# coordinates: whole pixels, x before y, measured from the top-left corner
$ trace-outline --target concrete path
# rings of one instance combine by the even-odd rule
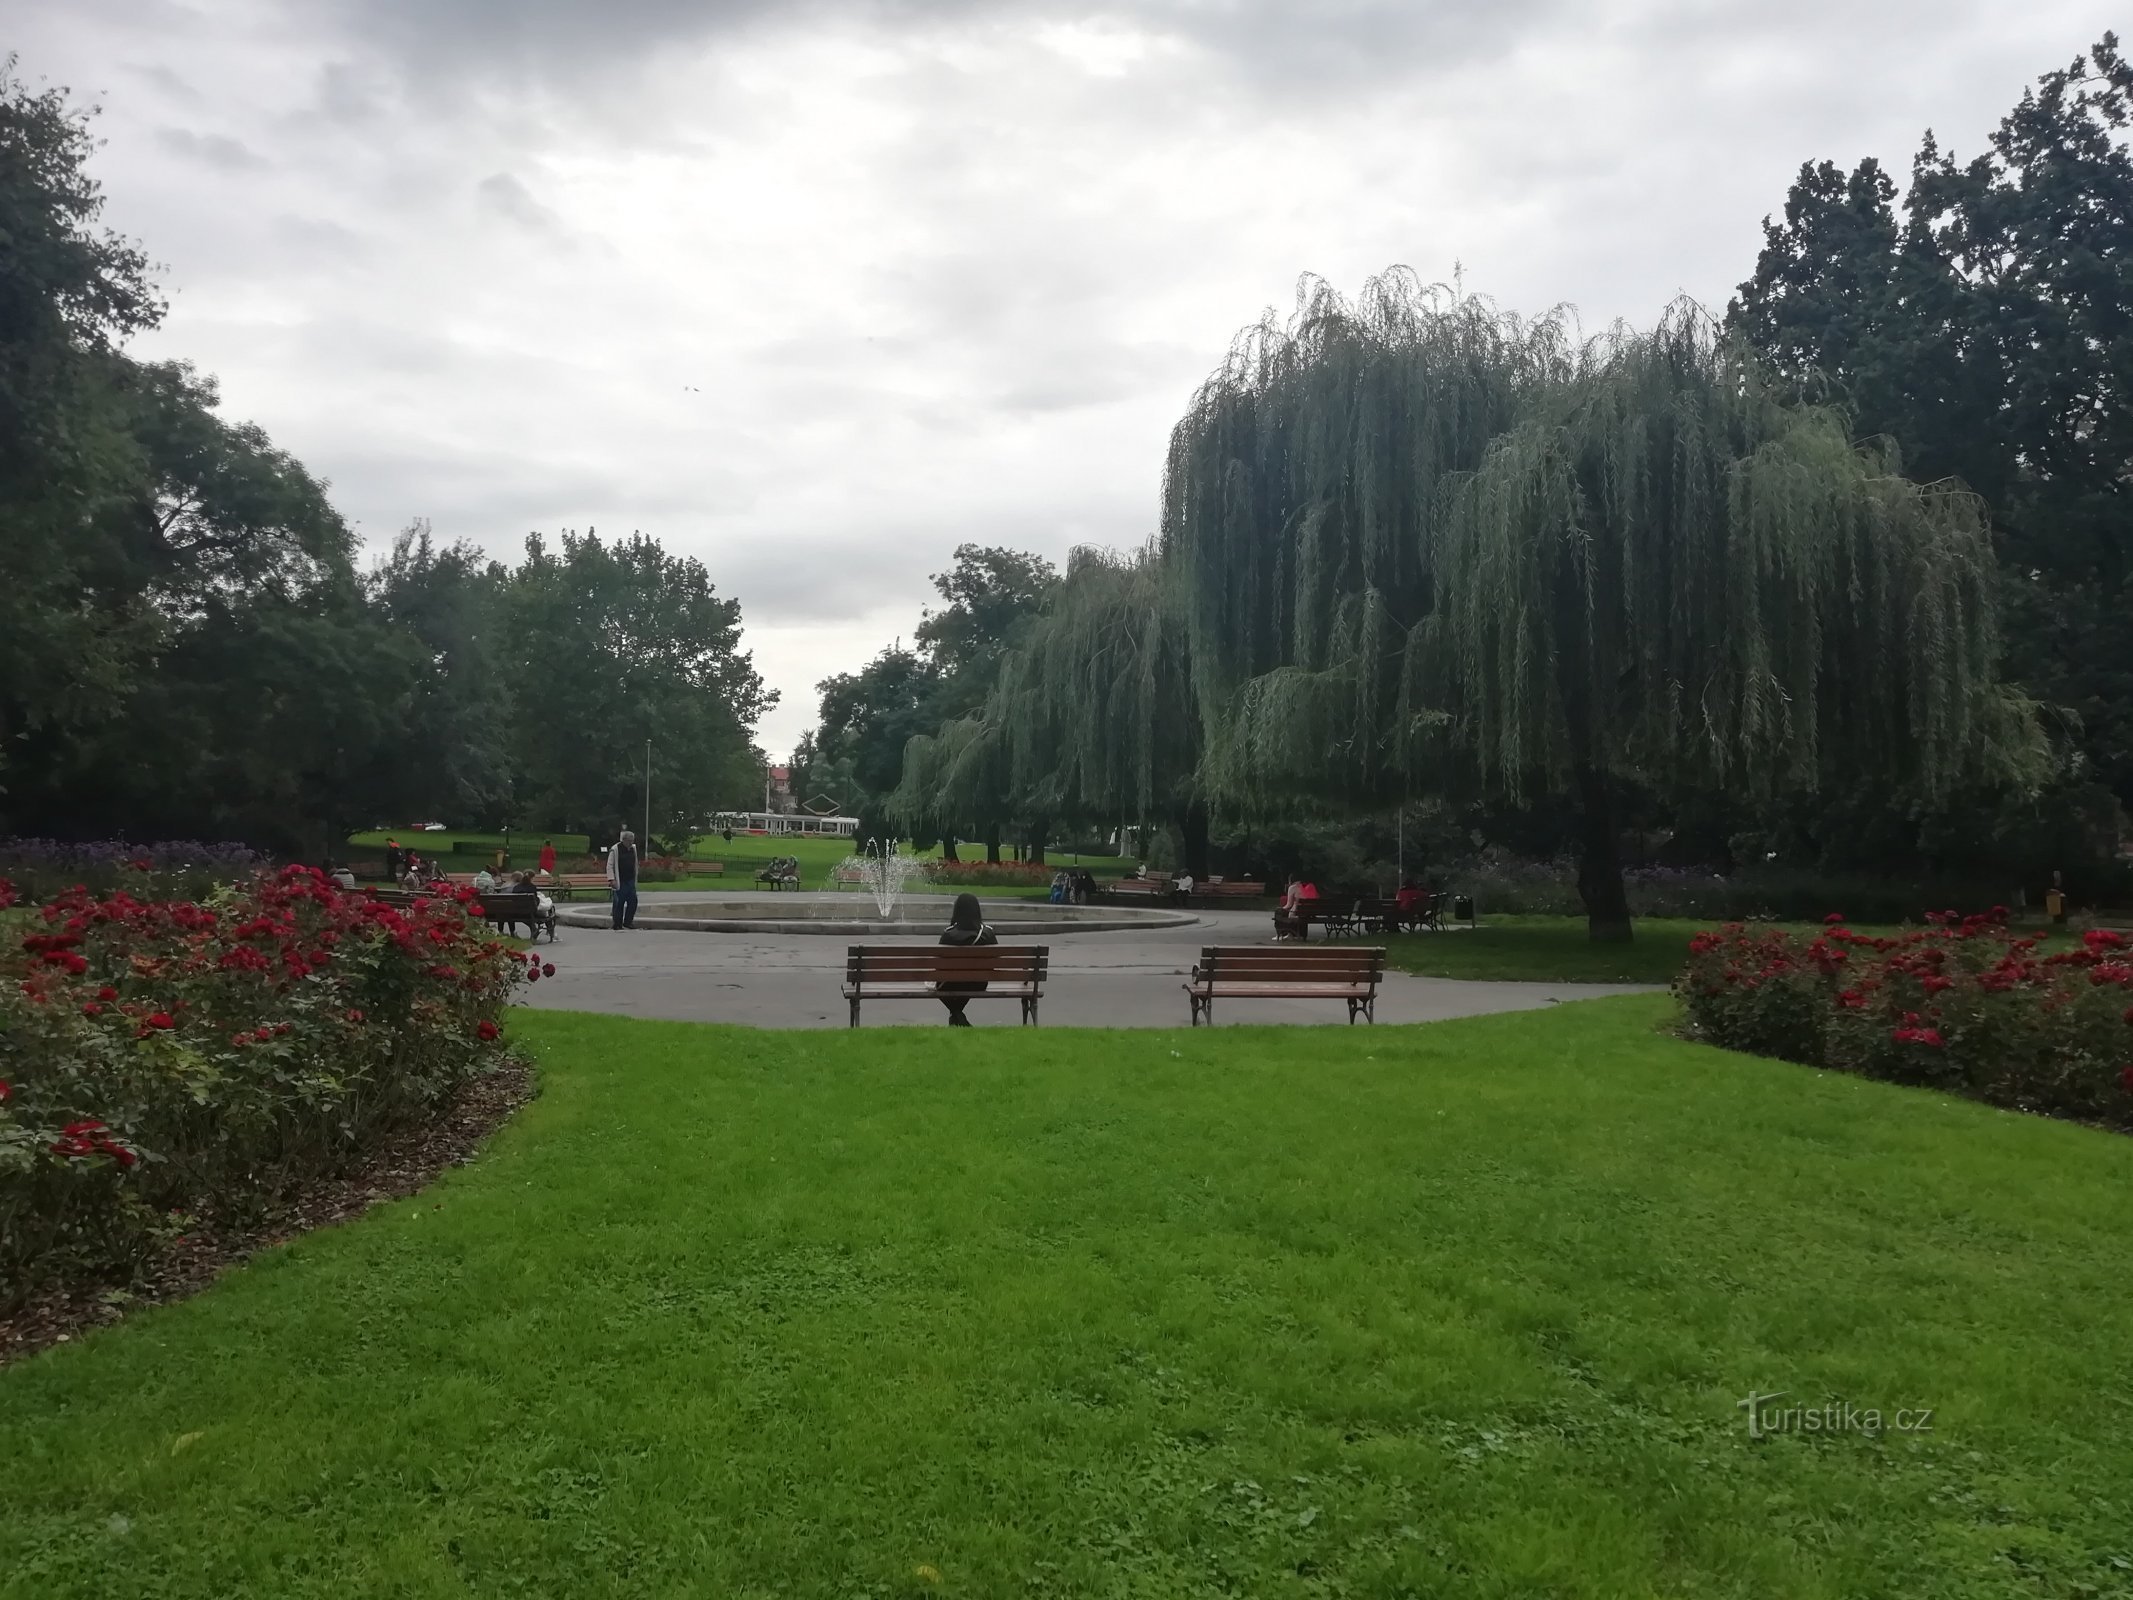
[[[565,928],[555,946],[538,946],[559,972],[528,990],[525,1003],[540,1008],[779,1028],[844,1027],[849,1020],[840,991],[846,946],[859,940],[833,935],[769,935]],[[1267,944],[1271,928],[1264,912],[1204,912],[1186,927],[1053,935],[1022,941],[1003,928],[1003,942],[1042,942],[1053,952],[1040,1023],[1055,1027],[1182,1027],[1190,1022],[1181,984],[1203,944]],[[1380,1023],[1407,1023],[1528,1009],[1609,994],[1648,992],[1644,986],[1447,980],[1388,973],[1376,1010]],[[1218,1024],[1346,1024],[1346,1009],[1338,1004],[1272,1000],[1217,1004]],[[864,1012],[865,1025],[942,1026],[945,1014],[934,1004],[905,1001],[869,1003]],[[1010,1003],[979,1003],[969,1008],[977,1026],[1015,1026],[1020,1010]]]

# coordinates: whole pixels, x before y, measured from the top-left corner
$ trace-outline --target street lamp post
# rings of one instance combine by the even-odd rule
[[[642,850],[649,852],[651,845],[651,834],[649,824],[651,788],[651,762],[652,740],[647,737],[646,744],[645,795],[644,802],[644,828]]]

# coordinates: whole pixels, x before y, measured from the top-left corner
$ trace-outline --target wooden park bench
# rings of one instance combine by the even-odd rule
[[[801,886],[801,879],[796,858],[776,858],[765,866],[756,876],[755,881],[760,884],[767,884],[774,890],[792,889],[797,891]]]
[[[1203,882],[1196,882],[1192,898],[1256,898],[1265,896],[1267,886],[1261,881],[1220,878],[1211,878]]]
[[[685,876],[722,876],[724,872],[724,862],[702,861],[692,859],[679,863]]]
[[[1354,895],[1323,895],[1301,902],[1296,913],[1293,930],[1298,938],[1308,941],[1310,927],[1314,924],[1324,927],[1330,936],[1354,932],[1357,922],[1358,897]],[[1282,936],[1288,920],[1278,906],[1274,913],[1277,937]]]
[[[538,895],[525,893],[491,893],[477,898],[472,907],[473,913],[500,931],[508,931],[522,925],[526,928],[529,940],[536,940],[544,930],[552,943],[557,937],[557,915],[552,907],[544,913],[540,908]]]
[[[558,899],[574,899],[579,890],[590,890],[600,895],[608,894],[609,886],[605,873],[579,873],[554,875],[536,879],[537,886]]]
[[[870,888],[870,883],[863,868],[850,866],[837,866],[832,869],[829,879],[829,887],[834,890],[841,890],[847,888]]]
[[[1049,946],[984,945],[970,946],[910,945],[850,945],[843,993],[850,1005],[850,1026],[859,1026],[862,1000],[940,1000],[942,984],[986,983],[986,989],[962,994],[968,1001],[1015,1000],[1021,1003],[1023,1024],[1036,1026],[1042,987],[1048,968]]]
[[[1111,881],[1103,886],[1106,893],[1123,897],[1135,897],[1155,898],[1169,895],[1172,887],[1171,880],[1166,876],[1128,878]]]
[[[1306,998],[1346,1001],[1351,1026],[1359,1015],[1374,1024],[1374,1004],[1387,952],[1381,947],[1323,946],[1313,949],[1247,946],[1239,947],[1205,947],[1186,985],[1193,1026],[1212,1021],[1212,1006],[1216,999]]]

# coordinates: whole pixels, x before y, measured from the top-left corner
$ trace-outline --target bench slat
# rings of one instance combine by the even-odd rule
[[[1212,1005],[1216,998],[1318,998],[1340,1000],[1348,1005],[1351,1025],[1359,1014],[1374,1023],[1374,1000],[1383,975],[1386,951],[1378,947],[1269,948],[1258,946],[1233,947],[1203,947],[1199,961],[1185,985],[1194,1025],[1212,1021]]]
[[[1049,946],[853,946],[847,948],[846,982],[842,991],[850,1006],[850,1025],[859,1026],[861,1003],[867,999],[939,1000],[945,996],[969,1001],[1014,1000],[1021,1004],[1024,1024],[1035,1025],[1049,958]],[[956,986],[981,983],[988,987],[959,991]]]

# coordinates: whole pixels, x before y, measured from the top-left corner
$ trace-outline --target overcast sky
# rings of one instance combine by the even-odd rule
[[[221,379],[230,416],[255,420],[332,484],[338,505],[374,547],[414,516],[510,557],[529,529],[641,530],[704,561],[722,592],[740,597],[758,667],[785,698],[760,735],[780,755],[815,716],[815,682],[909,633],[957,543],[1007,543],[1061,558],[1076,543],[1137,544],[1153,530],[1166,432],[1237,331],[1315,272],[1347,291],[1396,262],[1531,312],[1568,301],[1588,325],[1649,321],[1680,292],[1722,308],[1802,159],[1877,156],[1903,173],[1925,127],[1966,159],[2034,76],[2073,58],[2115,20],[2101,0],[1090,0],[1090,4],[727,0],[23,0],[0,38],[23,74],[100,98],[107,219],[164,263],[173,312],[142,353],[188,357]]]

